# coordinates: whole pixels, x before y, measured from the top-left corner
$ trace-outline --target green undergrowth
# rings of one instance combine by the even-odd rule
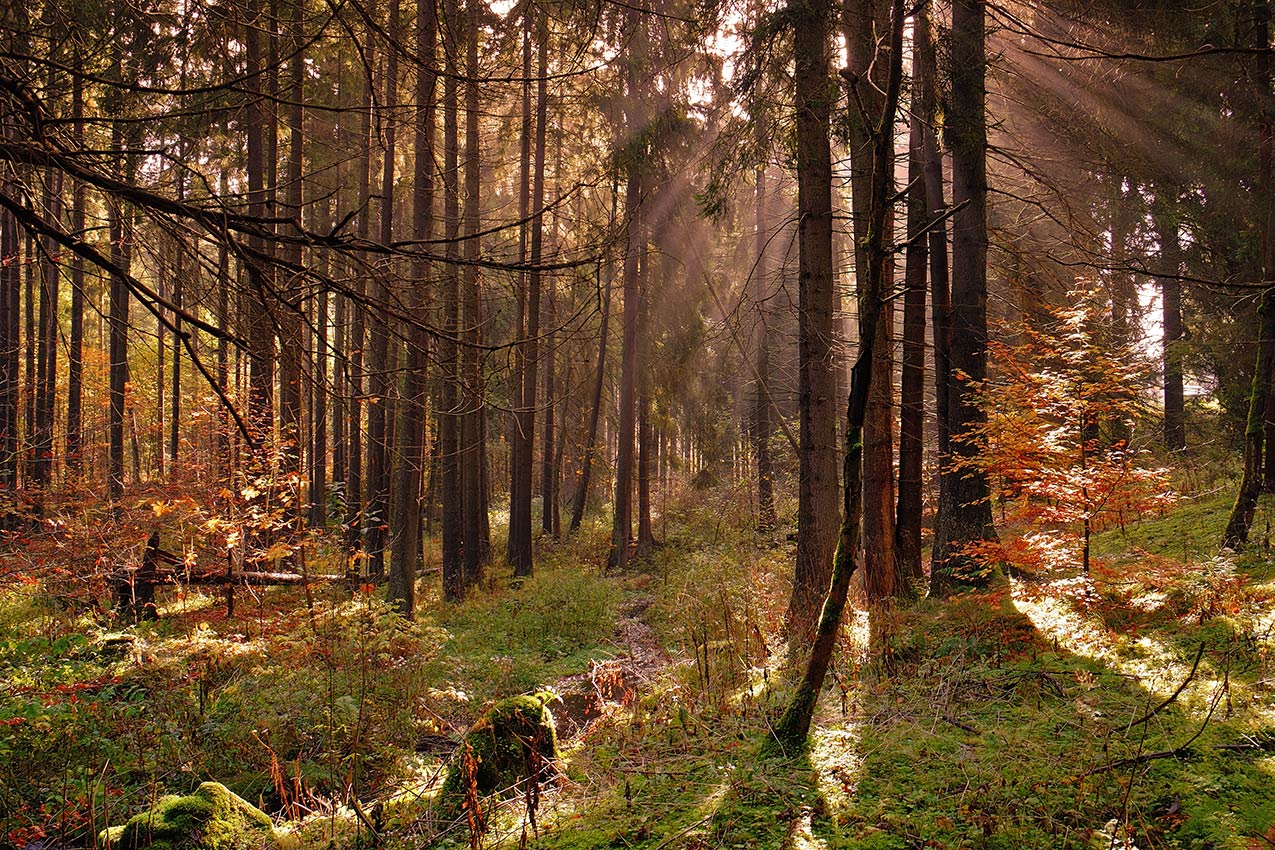
[[[712,520],[720,506],[685,506],[677,537],[646,568],[652,576],[643,591],[656,597],[648,612],[675,659],[650,692],[566,755],[567,780],[540,814],[538,848],[718,848],[1250,848],[1275,839],[1275,681],[1269,661],[1273,604],[1261,581],[1261,557],[1180,559],[1126,553],[1173,529],[1220,527],[1230,503],[1220,498],[1207,506],[1129,526],[1124,550],[1109,549],[1120,568],[1091,577],[1054,577],[943,602],[924,600],[896,611],[885,628],[888,664],[868,654],[867,615],[860,612],[846,624],[807,753],[784,759],[769,745],[770,725],[787,698],[787,670],[772,666],[780,653],[773,613],[781,609],[790,549]],[[521,822],[512,814],[493,847],[522,842]]]
[[[461,606],[445,606],[425,584],[416,621],[403,621],[374,594],[321,593],[311,614],[299,592],[272,592],[228,620],[211,597],[168,600],[164,619],[118,632],[41,609],[18,587],[0,604],[0,660],[6,684],[0,708],[0,798],[9,835],[29,839],[36,825],[82,839],[143,810],[164,793],[187,794],[204,779],[215,779],[283,820],[321,811],[284,836],[286,846],[351,849],[372,845],[364,819],[376,826],[386,849],[471,846],[465,823],[441,823],[431,802],[459,736],[497,700],[535,692],[554,709],[554,684],[608,660],[627,668],[629,686],[583,734],[562,737],[557,773],[537,799],[520,795],[487,802],[485,848],[716,848],[1249,848],[1275,841],[1275,672],[1271,666],[1275,590],[1264,546],[1222,556],[1204,543],[1224,522],[1230,499],[1209,498],[1101,535],[1092,575],[1046,575],[947,601],[921,600],[888,613],[848,612],[807,753],[783,756],[772,746],[771,725],[786,703],[803,651],[787,653],[782,628],[794,553],[787,527],[763,536],[752,529],[746,492],[719,488],[672,501],[655,526],[662,543],[620,575],[603,574],[608,528],[599,521],[559,544],[540,543],[536,578],[515,585],[500,569]],[[365,811],[347,807],[352,786]]]
[[[55,831],[69,842],[87,842],[105,826],[120,824],[164,794],[187,794],[204,780],[214,780],[280,818],[331,809],[352,790],[361,800],[387,799],[434,783],[455,742],[491,702],[543,687],[617,652],[610,642],[620,590],[598,570],[546,545],[534,579],[512,587],[507,573],[493,566],[490,581],[460,606],[444,606],[435,589],[423,581],[417,618],[409,622],[393,612],[376,591],[351,594],[338,584],[316,592],[312,611],[300,590],[276,589],[256,599],[241,592],[236,617],[227,618],[221,600],[195,593],[161,599],[162,619],[124,628],[86,616],[48,611],[39,604],[39,586],[9,588],[0,604],[0,836],[19,846]]]

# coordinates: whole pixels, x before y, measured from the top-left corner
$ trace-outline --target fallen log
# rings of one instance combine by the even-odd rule
[[[113,581],[118,609],[135,621],[157,618],[154,596],[155,588],[160,585],[215,586],[227,588],[228,597],[228,615],[233,615],[233,588],[237,586],[308,586],[314,583],[344,581],[348,576],[336,574],[310,574],[290,572],[215,570],[193,570],[181,566],[184,559],[159,547],[159,535],[156,530],[149,538],[140,565],[125,566],[114,572]]]
[[[202,586],[251,585],[274,586],[300,585],[345,580],[347,576],[335,574],[304,575],[299,573],[254,571],[233,572],[217,571],[191,571],[162,569],[145,572],[138,568],[124,568],[124,575],[131,571],[135,574],[135,581],[149,580],[152,584],[178,584]]]

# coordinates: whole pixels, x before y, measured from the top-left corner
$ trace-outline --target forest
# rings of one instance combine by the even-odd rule
[[[1268,0],[98,0],[4,0],[0,13],[0,850],[415,850],[421,848],[900,850],[907,848],[1275,849],[1275,49]]]

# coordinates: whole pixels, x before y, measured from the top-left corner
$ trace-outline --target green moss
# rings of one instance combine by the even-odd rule
[[[537,696],[524,695],[507,698],[495,703],[471,729],[453,760],[449,774],[442,791],[442,797],[454,799],[464,795],[466,781],[471,777],[479,794],[488,794],[511,787],[527,777],[534,770],[542,771],[558,756],[557,741],[553,719],[544,702]]]
[[[217,782],[204,782],[193,794],[186,796],[169,795],[162,798],[149,810],[132,817],[112,840],[122,850],[251,850],[257,848],[278,846],[272,822],[267,815]]]

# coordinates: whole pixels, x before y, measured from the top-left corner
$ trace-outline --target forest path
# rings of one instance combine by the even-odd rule
[[[643,618],[655,600],[650,595],[638,594],[628,598],[620,605],[612,641],[621,654],[608,659],[591,661],[588,671],[560,678],[554,685],[560,700],[550,705],[560,737],[569,742],[586,734],[590,725],[609,712],[632,704],[638,696],[670,662],[670,657],[664,649],[654,627]]]

